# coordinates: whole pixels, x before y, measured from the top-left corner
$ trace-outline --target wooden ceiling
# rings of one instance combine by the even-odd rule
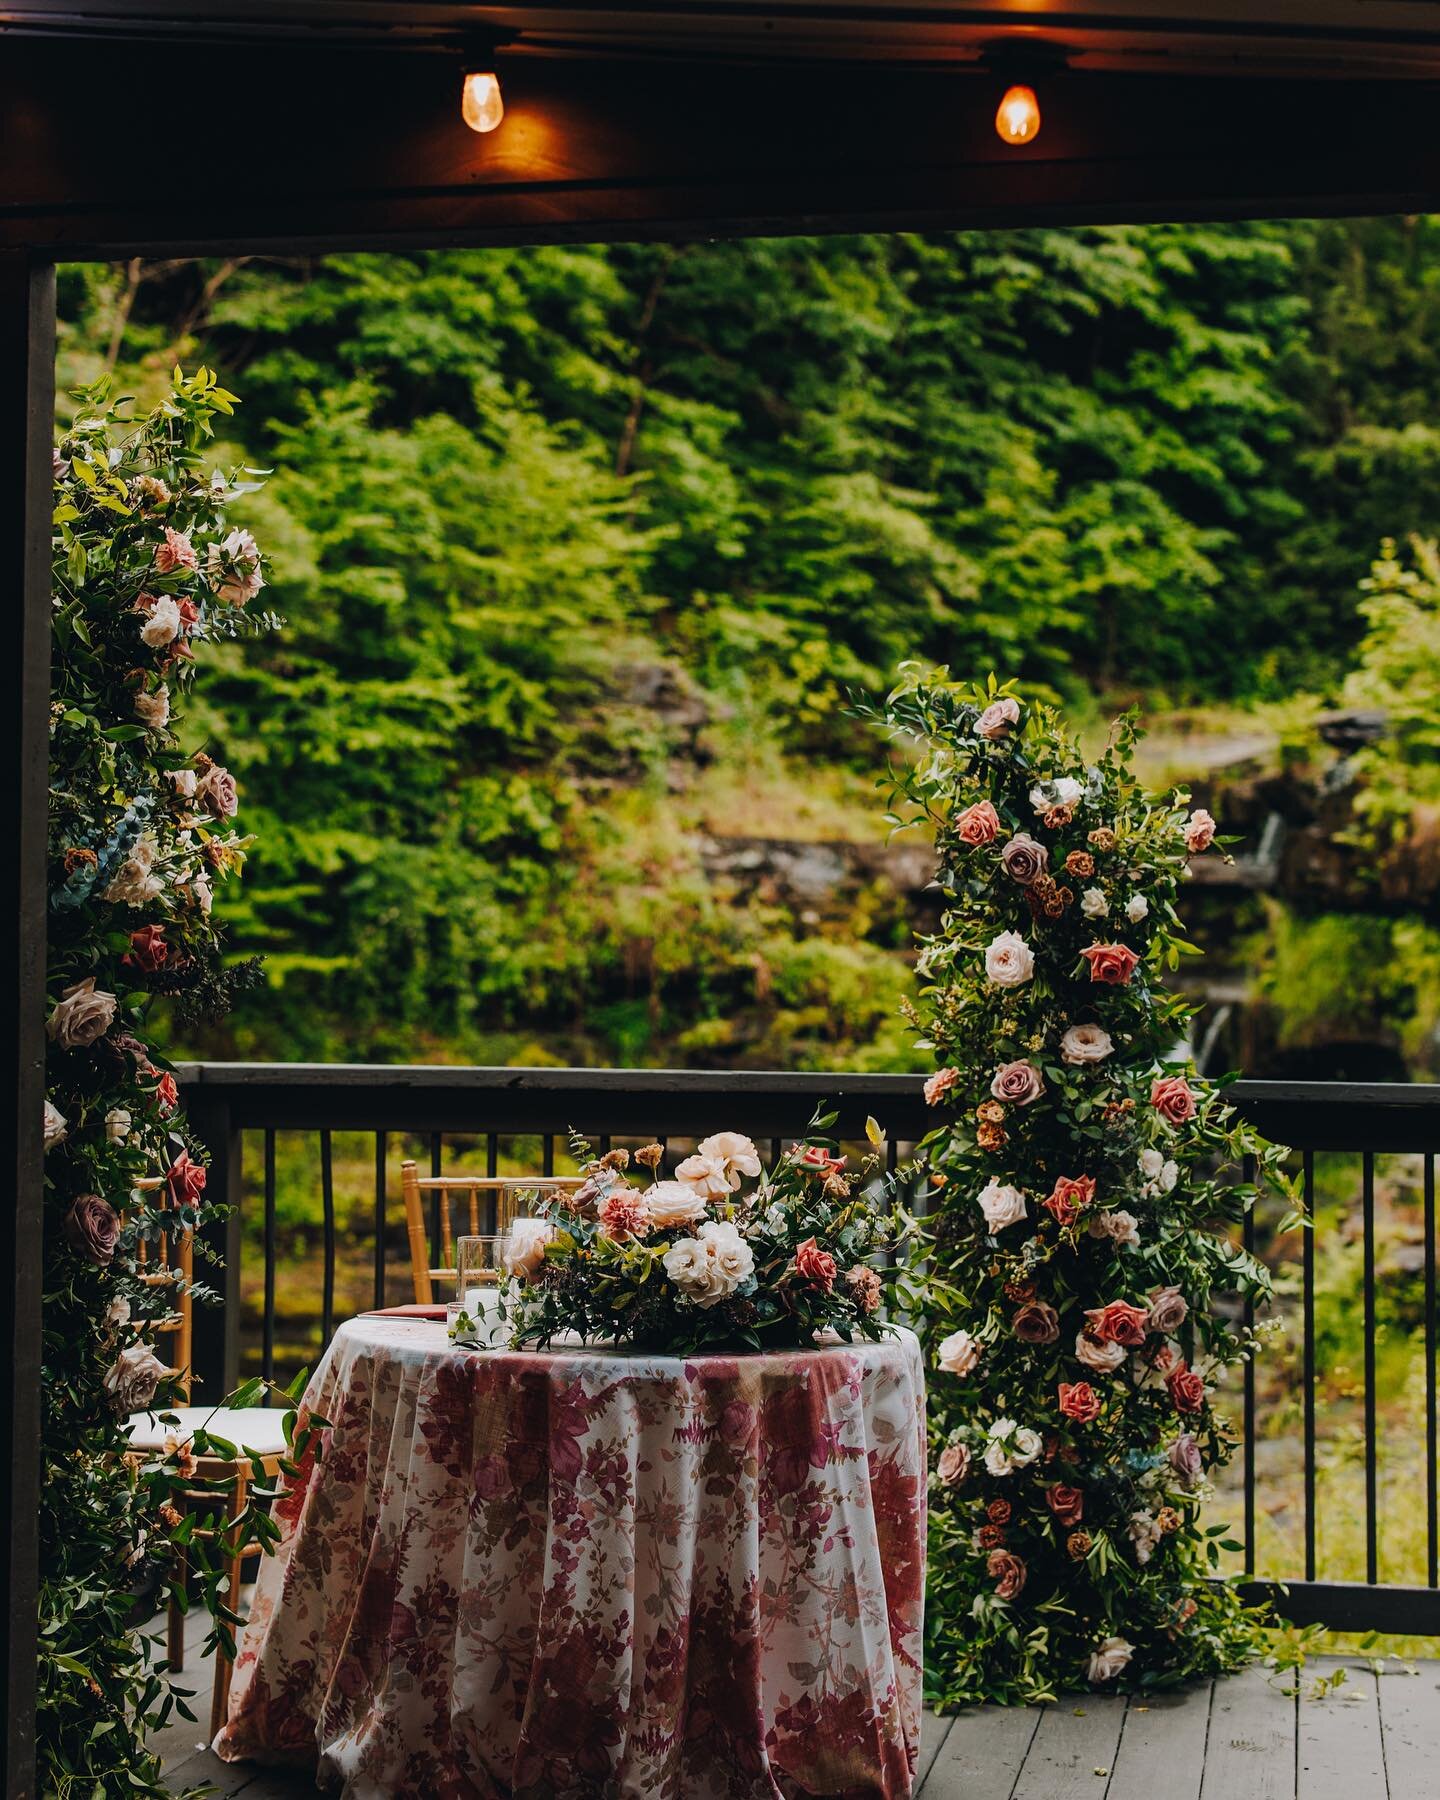
[[[1440,209],[1440,3],[1415,0],[1164,0],[1099,7],[1080,0],[911,0],[657,1],[649,6],[377,0],[0,0],[0,246],[71,257],[234,249],[252,252],[532,239],[995,226],[1022,223]],[[1037,141],[1015,150],[996,139],[997,54],[1022,50],[1036,60],[1044,125]],[[486,42],[505,89],[506,121],[494,135],[476,138],[458,119],[460,45]]]

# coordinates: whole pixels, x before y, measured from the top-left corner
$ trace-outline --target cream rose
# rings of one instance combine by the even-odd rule
[[[705,1216],[707,1209],[705,1200],[687,1183],[677,1179],[655,1183],[645,1190],[645,1197],[652,1221],[657,1228],[664,1229],[688,1225]]]
[[[683,1160],[675,1169],[675,1179],[704,1200],[727,1198],[732,1188],[723,1159],[696,1153]]]
[[[68,1132],[68,1122],[65,1117],[53,1103],[47,1099],[44,1104],[44,1151],[49,1151],[64,1142]]]
[[[555,1235],[555,1229],[548,1220],[530,1217],[519,1217],[512,1220],[502,1248],[503,1265],[509,1275],[526,1280],[533,1279],[544,1261],[545,1247]]]
[[[729,1187],[732,1191],[739,1188],[744,1177],[755,1177],[760,1174],[761,1164],[755,1145],[750,1138],[737,1132],[725,1131],[710,1136],[701,1141],[697,1148],[699,1155],[721,1166]]]
[[[1092,1684],[1098,1685],[1111,1681],[1120,1675],[1128,1665],[1134,1653],[1133,1646],[1120,1636],[1109,1636],[1102,1640],[1088,1660],[1088,1678]]]
[[[1092,1214],[1087,1228],[1092,1237],[1107,1237],[1120,1245],[1139,1245],[1138,1222],[1132,1213],[1122,1209],[1110,1211],[1100,1211]]]
[[[937,1365],[942,1371],[962,1378],[971,1373],[978,1363],[982,1352],[982,1345],[968,1331],[961,1329],[950,1334],[942,1340],[937,1349]]]
[[[992,702],[982,710],[976,721],[975,730],[977,735],[989,741],[999,741],[1008,737],[1011,729],[1019,721],[1020,713],[1019,703],[1013,698],[1006,696]]]
[[[1072,1025],[1064,1034],[1060,1043],[1061,1060],[1072,1067],[1098,1063],[1113,1053],[1114,1045],[1109,1033],[1099,1025],[1092,1022]]]
[[[677,1240],[664,1256],[663,1265],[670,1280],[699,1307],[708,1309],[723,1300],[753,1272],[753,1254],[732,1224],[712,1221],[701,1228],[700,1236]]]
[[[1082,1332],[1076,1337],[1075,1356],[1087,1369],[1099,1374],[1114,1374],[1126,1360],[1127,1352],[1126,1347],[1117,1343],[1100,1341]]]
[[[978,1195],[977,1200],[991,1232],[997,1232],[1025,1218],[1027,1214],[1025,1199],[1017,1188],[992,1181]]]
[[[1138,923],[1148,916],[1149,908],[1148,901],[1143,895],[1135,894],[1127,901],[1125,911],[1127,919],[1133,923]]]
[[[113,1108],[106,1114],[104,1122],[107,1142],[116,1145],[123,1143],[129,1135],[132,1124],[132,1116],[127,1108]]]
[[[754,1270],[754,1256],[752,1248],[740,1233],[736,1225],[729,1221],[712,1221],[701,1226],[697,1235],[700,1241],[705,1244],[726,1283],[726,1292],[732,1291],[750,1278]]]
[[[117,1413],[122,1415],[148,1408],[154,1398],[159,1382],[172,1372],[147,1344],[138,1343],[123,1349],[104,1378],[103,1384]]]
[[[182,628],[181,616],[177,602],[173,597],[167,595],[152,598],[149,604],[140,606],[143,619],[140,629],[141,641],[150,647],[157,648],[170,644],[180,635]]]
[[[1030,790],[1029,797],[1032,806],[1036,813],[1042,816],[1058,806],[1076,806],[1084,794],[1083,784],[1074,778],[1060,777],[1036,785]]]
[[[1103,891],[1095,886],[1083,890],[1081,897],[1081,909],[1084,916],[1094,919],[1109,916],[1109,903]]]
[[[163,682],[152,692],[141,689],[135,694],[134,710],[136,717],[150,730],[161,730],[168,724],[170,713],[170,697],[167,685]]]
[[[1008,931],[997,935],[985,952],[986,975],[991,982],[1001,987],[1017,987],[1033,978],[1035,963],[1033,952],[1024,938],[1018,932]]]
[[[81,1048],[92,1044],[108,1030],[115,1016],[119,1001],[115,995],[97,988],[94,976],[83,979],[66,988],[46,1023],[49,1036],[64,1048]]]

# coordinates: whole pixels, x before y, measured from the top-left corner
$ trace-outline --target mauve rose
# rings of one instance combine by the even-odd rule
[[[1193,1488],[1201,1478],[1203,1471],[1203,1463],[1200,1448],[1193,1436],[1187,1432],[1180,1434],[1172,1444],[1168,1452],[1168,1462],[1187,1488]]]
[[[82,1048],[91,1045],[107,1031],[114,1018],[118,1004],[116,996],[104,990],[97,990],[94,976],[83,979],[66,988],[46,1023],[49,1036],[64,1048]]]
[[[992,702],[984,708],[977,718],[975,726],[976,734],[990,741],[997,741],[1008,737],[1011,729],[1020,719],[1019,703],[1014,698],[1006,696]]]
[[[1150,1098],[1152,1105],[1168,1123],[1178,1126],[1193,1118],[1197,1110],[1195,1097],[1187,1082],[1180,1076],[1158,1077],[1152,1083]]]
[[[1028,1105],[1041,1096],[1044,1084],[1039,1071],[1028,1061],[1018,1060],[1001,1066],[992,1078],[990,1090],[995,1099],[1014,1105]]]
[[[1113,1042],[1108,1032],[1097,1023],[1082,1023],[1070,1027],[1060,1040],[1060,1053],[1062,1061],[1071,1066],[1081,1066],[1100,1062],[1113,1052]]]
[[[1140,959],[1135,951],[1127,946],[1114,944],[1097,944],[1082,949],[1080,955],[1088,963],[1091,982],[1113,985],[1128,985]]]
[[[1103,1342],[1083,1331],[1077,1335],[1075,1350],[1077,1360],[1093,1372],[1101,1374],[1114,1374],[1123,1364],[1128,1354],[1124,1346],[1113,1342]]]
[[[971,805],[956,817],[954,827],[959,841],[970,847],[983,846],[994,841],[1000,829],[1000,820],[992,803],[988,800],[982,800]]]
[[[206,1187],[207,1173],[205,1167],[195,1162],[186,1150],[182,1150],[167,1172],[166,1181],[170,1204],[175,1207],[187,1205],[193,1207],[198,1205]]]
[[[122,1415],[148,1408],[154,1398],[159,1382],[173,1371],[158,1358],[148,1344],[136,1343],[123,1350],[104,1378],[104,1386],[117,1413]]]
[[[1013,1316],[1012,1328],[1016,1337],[1027,1344],[1045,1345],[1057,1341],[1059,1334],[1059,1321],[1057,1311],[1046,1302],[1034,1301],[1021,1306]]]
[[[797,1272],[803,1279],[826,1292],[833,1288],[837,1270],[833,1256],[819,1248],[815,1238],[811,1237],[799,1245],[794,1253]]]
[[[89,1194],[76,1197],[64,1217],[63,1227],[67,1241],[76,1254],[97,1267],[109,1267],[114,1257],[120,1230],[119,1218],[112,1207],[98,1195]]]
[[[1061,1382],[1058,1388],[1058,1404],[1062,1415],[1079,1423],[1093,1422],[1099,1415],[1102,1409],[1101,1399],[1087,1382],[1072,1384]]]
[[[1091,1204],[1095,1198],[1096,1184],[1094,1178],[1087,1176],[1058,1178],[1052,1191],[1043,1203],[1062,1227],[1073,1224],[1083,1208]]]
[[[1030,886],[1048,865],[1048,849],[1032,838],[1028,833],[1020,832],[1007,842],[1000,852],[1002,865],[1009,876],[1021,886]]]
[[[1203,1409],[1205,1393],[1204,1380],[1182,1361],[1167,1375],[1166,1384],[1176,1411],[1183,1413],[1193,1413]]]
[[[1185,826],[1185,838],[1187,850],[1193,854],[1202,852],[1209,848],[1213,842],[1216,830],[1216,822],[1207,810],[1200,808],[1192,812]]]
[[[937,1473],[941,1481],[951,1486],[957,1486],[965,1480],[969,1472],[971,1457],[968,1447],[959,1443],[948,1445],[941,1451],[937,1464]]]
[[[1086,1309],[1087,1332],[1104,1342],[1118,1343],[1130,1348],[1138,1347],[1144,1343],[1148,1324],[1148,1310],[1118,1299],[1099,1308]]]
[[[1077,1525],[1083,1516],[1084,1500],[1083,1490],[1070,1485],[1057,1483],[1046,1488],[1045,1495],[1047,1504],[1059,1523],[1067,1527]]]
[[[238,810],[238,789],[234,778],[226,767],[213,763],[203,774],[197,784],[195,798],[218,819],[233,818]]]
[[[1168,1334],[1178,1330],[1188,1316],[1188,1305],[1179,1287],[1167,1286],[1154,1291],[1150,1297],[1149,1326],[1150,1331]]]
[[[164,927],[150,924],[130,933],[130,950],[123,960],[145,972],[156,972],[167,962],[170,948],[164,937]]]
[[[999,1599],[1008,1600],[1015,1598],[1022,1590],[1026,1582],[1027,1570],[1024,1561],[1012,1552],[1001,1549],[994,1549],[987,1558],[987,1573],[996,1583],[995,1593]]]

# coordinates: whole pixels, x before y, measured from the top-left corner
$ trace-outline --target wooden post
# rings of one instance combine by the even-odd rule
[[[191,1364],[194,1379],[193,1398],[196,1404],[217,1405],[236,1387],[239,1378],[241,1219],[243,1190],[242,1135],[227,1101],[206,1095],[203,1082],[182,1090],[182,1101],[191,1125],[210,1152],[206,1197],[208,1216],[197,1232],[192,1256],[196,1281],[219,1291],[223,1297],[221,1305],[198,1303],[192,1309]],[[221,1268],[202,1253],[206,1245],[224,1260]]]
[[[13,1148],[13,1221],[0,1235],[0,1545],[9,1606],[0,1659],[0,1749],[7,1795],[27,1800],[36,1785],[34,1728],[38,1532],[43,1201],[44,997],[46,930],[45,866],[50,628],[50,563],[55,325],[55,269],[18,252],[0,252],[0,487],[21,530],[1,535],[10,653],[0,660],[8,784],[20,814],[10,856],[0,860],[0,910],[10,947],[0,962],[0,1091],[14,1108],[6,1135]]]

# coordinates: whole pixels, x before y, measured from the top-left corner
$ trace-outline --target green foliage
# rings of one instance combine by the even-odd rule
[[[1389,723],[1384,740],[1358,754],[1355,771],[1362,786],[1355,811],[1371,842],[1389,853],[1400,847],[1401,861],[1440,857],[1440,547],[1434,539],[1411,539],[1412,567],[1401,561],[1394,541],[1388,538],[1362,587],[1361,610],[1367,629],[1345,691],[1351,703],[1382,709]]]
[[[945,905],[940,932],[921,945],[920,1043],[941,1063],[926,1096],[950,1115],[923,1142],[933,1207],[913,1266],[926,1346],[938,1367],[929,1400],[934,1449],[928,1676],[940,1702],[1033,1702],[1084,1682],[1156,1688],[1236,1667],[1258,1648],[1257,1625],[1231,1587],[1210,1581],[1228,1539],[1199,1520],[1206,1472],[1227,1462],[1234,1439],[1211,1399],[1220,1372],[1257,1352],[1257,1334],[1233,1323],[1226,1295],[1262,1305],[1271,1293],[1270,1271],[1234,1239],[1262,1187],[1285,1186],[1281,1150],[1257,1137],[1173,1049],[1190,1009],[1164,989],[1162,972],[1189,950],[1174,905],[1189,855],[1209,848],[1214,822],[1179,795],[1148,795],[1133,775],[1134,719],[1120,719],[1104,752],[1087,763],[1051,708],[1022,704],[1013,684],[976,689],[912,670],[888,700],[883,722],[918,755],[895,768],[896,827],[923,818],[934,832]],[[1246,1157],[1255,1176],[1234,1179]]]

